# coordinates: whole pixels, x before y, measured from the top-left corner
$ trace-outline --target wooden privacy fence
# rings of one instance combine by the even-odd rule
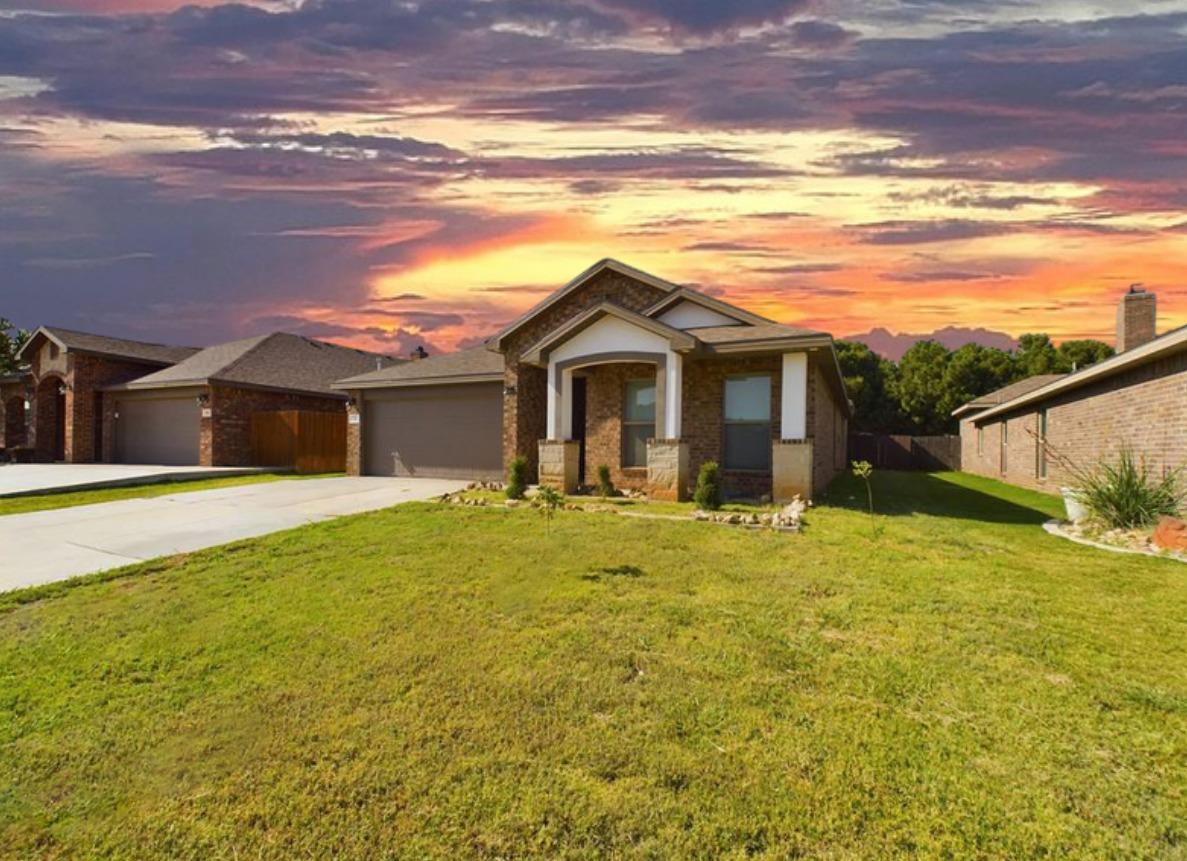
[[[347,418],[345,412],[290,411],[253,413],[251,423],[251,436],[253,463],[257,466],[293,468],[299,473],[345,472]]]
[[[959,470],[961,466],[961,454],[960,437],[956,435],[919,436],[871,434],[851,434],[849,438],[849,460],[867,460],[875,467],[884,469],[929,471],[942,470]]]

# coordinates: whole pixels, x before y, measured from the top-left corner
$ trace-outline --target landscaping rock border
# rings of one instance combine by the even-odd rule
[[[1187,563],[1187,554],[1158,549],[1148,542],[1144,545],[1124,545],[1107,543],[1089,538],[1077,531],[1075,524],[1052,518],[1043,524],[1043,529],[1049,534],[1079,544],[1114,553],[1149,556]]]

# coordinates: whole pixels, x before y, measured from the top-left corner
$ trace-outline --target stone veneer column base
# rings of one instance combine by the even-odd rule
[[[685,501],[688,497],[689,473],[689,444],[679,439],[652,439],[647,442],[647,480],[646,493],[653,499],[668,501]]]
[[[806,500],[811,498],[813,490],[812,484],[813,468],[813,443],[809,440],[778,440],[773,443],[772,452],[772,500],[779,504],[789,503],[797,495]]]
[[[579,441],[563,440],[540,440],[538,444],[539,466],[539,485],[550,486],[559,490],[563,493],[574,493],[578,486],[578,472],[580,452],[580,445]]]

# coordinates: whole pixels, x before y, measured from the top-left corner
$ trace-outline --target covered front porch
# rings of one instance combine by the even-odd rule
[[[804,351],[767,354],[758,362],[708,355],[692,334],[610,307],[603,306],[536,347],[525,358],[529,363],[546,369],[546,437],[538,441],[539,481],[568,493],[595,483],[599,466],[607,466],[616,487],[641,490],[657,500],[687,500],[701,462],[743,463],[738,472],[777,501],[810,495],[812,488],[812,446],[808,432],[808,354]]]

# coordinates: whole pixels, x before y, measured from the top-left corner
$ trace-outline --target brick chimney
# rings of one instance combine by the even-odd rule
[[[1156,336],[1156,298],[1154,294],[1146,292],[1140,285],[1133,285],[1123,297],[1117,311],[1116,350],[1119,354],[1152,341]]]
[[[410,352],[410,360],[415,361],[422,359],[427,358],[428,354],[423,346],[418,346]]]

